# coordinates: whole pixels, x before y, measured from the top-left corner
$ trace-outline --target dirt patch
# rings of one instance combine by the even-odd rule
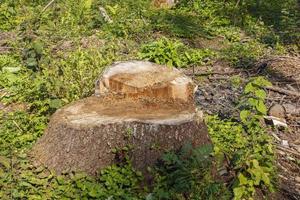
[[[80,41],[80,43],[81,47],[86,48],[99,48],[104,46],[105,44],[105,40],[99,38],[95,35],[90,35],[92,36],[83,37]]]
[[[200,37],[191,39],[186,39],[185,38],[184,43],[186,43],[190,46],[194,48],[200,48],[200,49],[204,48],[211,49],[217,51],[219,51],[224,49],[229,45],[226,45],[225,40],[225,38],[219,36],[212,39],[204,38]]]
[[[17,37],[15,33],[11,32],[0,32],[0,53],[7,53],[12,50],[15,49],[9,45],[10,40],[11,41],[15,41]]]
[[[300,57],[282,56],[276,56],[278,57],[273,57],[262,59],[262,60],[258,62],[258,66],[263,70],[265,70],[267,74],[271,75],[273,79],[277,79],[280,81],[284,80],[290,82],[296,82],[300,85]]]
[[[103,47],[105,44],[105,40],[101,39],[100,39],[95,35],[90,35],[92,36],[83,37],[80,41],[76,42],[69,40],[64,40],[60,41],[55,45],[52,47],[52,51],[53,53],[60,52],[71,52],[75,49],[79,47],[86,49],[95,49]]]

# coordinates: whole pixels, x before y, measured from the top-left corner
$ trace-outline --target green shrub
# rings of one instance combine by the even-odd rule
[[[1,55],[0,56],[0,74],[1,72],[1,71],[16,72],[20,70],[21,64],[15,57],[16,56],[11,55],[3,54]]]
[[[240,123],[232,120],[221,120],[215,116],[208,117],[207,120],[208,130],[214,145],[214,152],[216,157],[219,158],[222,164],[224,157],[228,158],[231,165],[231,169],[237,175],[232,186],[234,195],[234,199],[252,198],[256,192],[256,188],[260,188],[262,190],[267,189],[272,192],[274,188],[276,176],[276,170],[274,166],[275,157],[274,155],[271,137],[266,132],[261,123],[262,118],[266,113],[266,108],[264,104],[266,93],[260,88],[270,84],[268,81],[260,77],[259,77],[252,80],[246,85],[244,95],[241,100],[240,109],[241,107],[240,118]]]
[[[264,55],[266,50],[263,45],[255,41],[251,41],[243,43],[239,42],[237,42],[230,44],[230,46],[223,51],[223,58],[227,61],[233,66],[237,67],[246,68],[253,66],[254,63],[260,58]]]
[[[117,166],[115,165],[102,170],[99,177],[93,177],[81,172],[72,173],[57,175],[53,172],[43,167],[33,167],[26,154],[22,153],[17,156],[9,157],[0,156],[0,183],[0,195],[1,199],[73,199],[107,199],[134,200],[143,199],[144,190],[140,185],[140,181],[142,178],[139,173],[133,169],[130,163],[125,163],[121,166]],[[12,166],[11,163],[12,159],[17,159]]]
[[[92,95],[94,92],[95,82],[98,77],[101,73],[105,66],[111,63],[114,56],[112,49],[94,50],[90,50],[78,49],[66,56],[66,58],[62,58],[56,59],[48,63],[41,64],[43,69],[41,76],[47,79],[48,85],[49,83],[52,89],[48,91],[53,97],[62,99],[66,99],[66,101],[70,102],[74,100]]]
[[[200,65],[204,64],[204,61],[213,58],[216,54],[207,49],[193,49],[189,48],[179,41],[177,40],[172,40],[165,38],[159,40],[142,46],[141,50],[139,54],[139,58],[144,59],[160,64],[165,64],[169,66],[180,67],[186,67],[190,65]]]
[[[184,63],[180,57],[182,53],[180,52],[184,46],[183,44],[178,41],[173,41],[166,38],[163,38],[159,40],[143,46],[139,55],[140,59],[147,59],[156,63],[161,64],[165,64],[169,66],[181,67],[184,66]]]
[[[169,152],[163,155],[161,159],[161,162],[156,170],[156,179],[154,186],[153,193],[149,194],[147,199],[209,199],[213,199],[220,195],[222,191],[225,193],[222,199],[226,199],[226,190],[222,184],[215,181],[211,176],[212,156],[211,158],[212,149],[212,145],[205,145],[195,148],[190,144],[185,144],[178,153],[173,152]]]
[[[37,116],[33,114],[29,114],[25,112],[18,111],[6,114],[0,112],[0,155],[4,155],[6,156],[15,153],[19,152],[23,152],[34,144],[37,139],[41,136],[46,126],[47,121],[48,121],[47,117],[41,116]]]
[[[121,166],[112,165],[101,171],[100,176],[100,182],[103,186],[105,188],[104,193],[106,197],[107,198],[112,197],[115,199],[123,199],[127,200],[132,199],[138,199],[142,198],[143,190],[140,185],[143,178],[141,172],[134,170],[130,162],[126,161],[127,162],[125,165]]]

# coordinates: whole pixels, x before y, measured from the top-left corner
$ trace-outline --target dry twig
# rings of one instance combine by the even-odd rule
[[[43,8],[42,13],[49,7],[53,4],[55,0],[52,0]]]
[[[277,87],[273,86],[269,86],[265,87],[266,89],[274,91],[280,93],[292,96],[300,97],[300,93],[298,92],[293,91],[284,89],[282,88]]]

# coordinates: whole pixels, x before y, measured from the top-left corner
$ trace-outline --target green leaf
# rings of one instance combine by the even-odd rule
[[[107,5],[106,8],[113,14],[111,15],[116,15],[117,10],[118,8],[118,4],[116,4],[116,5],[112,7],[112,6]]]
[[[262,181],[266,184],[264,185],[269,186],[270,184],[270,179],[268,175],[270,174],[267,173],[262,173],[261,175]]]
[[[263,114],[265,115],[267,113],[267,109],[263,101],[261,100],[257,102],[256,107],[257,111],[258,111]]]
[[[94,0],[84,0],[84,8],[86,9],[90,9],[92,5],[93,1]]]
[[[238,178],[240,185],[247,185],[248,180],[241,172],[238,176]]]
[[[50,108],[58,109],[58,108],[62,107],[63,103],[63,101],[59,99],[52,99],[54,100],[50,100],[49,107],[50,105]]]
[[[238,187],[234,188],[233,193],[234,191],[234,200],[241,200],[245,193],[245,186],[240,186],[242,187]]]
[[[88,195],[91,197],[96,198],[100,198],[101,197],[101,193],[102,191],[100,186],[99,185],[95,185],[94,183],[94,185],[89,191]]]
[[[256,186],[260,184],[262,171],[260,167],[259,168],[255,168],[247,170],[253,177],[254,185],[256,185]]]
[[[259,100],[253,98],[249,98],[247,102],[248,102],[248,104],[254,107],[257,105]]]
[[[245,123],[246,121],[247,123],[248,118],[251,114],[251,112],[247,110],[242,110],[240,113],[240,117],[241,121]]]
[[[31,57],[27,59],[26,62],[27,66],[32,67],[33,67],[37,66],[37,62],[35,58]]]
[[[265,99],[266,97],[266,92],[264,90],[260,89],[256,90],[255,91],[255,96],[261,99]]]
[[[63,185],[65,182],[64,177],[62,176],[58,176],[57,175],[56,180],[59,185]]]
[[[79,172],[75,174],[72,178],[72,180],[76,181],[87,177],[87,174],[85,173]]]
[[[247,94],[252,92],[255,91],[256,88],[254,87],[253,86],[251,82],[249,83],[245,86],[244,93]]]
[[[253,82],[254,84],[261,87],[266,86],[270,86],[273,84],[271,82],[264,78],[265,77],[260,76],[260,77],[255,78]]]
[[[34,41],[33,47],[35,51],[38,55],[41,55],[43,51],[43,45],[40,41],[36,41],[35,43]]]
[[[255,159],[253,159],[252,162],[254,168],[259,168],[260,166],[259,167],[259,162]]]
[[[24,187],[30,188],[34,188],[34,186],[33,186],[29,183],[25,181],[21,181],[19,184],[19,186]]]
[[[41,179],[33,177],[30,177],[28,180],[28,182],[34,185],[44,185],[48,182],[47,181],[46,179]]]

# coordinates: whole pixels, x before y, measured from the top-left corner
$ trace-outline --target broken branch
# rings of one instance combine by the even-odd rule
[[[264,87],[268,90],[270,90],[280,93],[285,94],[287,95],[300,97],[300,93],[298,92],[293,91],[284,89],[278,87],[272,86],[271,86]]]
[[[49,7],[53,4],[55,0],[52,0],[43,8],[42,13]]]

